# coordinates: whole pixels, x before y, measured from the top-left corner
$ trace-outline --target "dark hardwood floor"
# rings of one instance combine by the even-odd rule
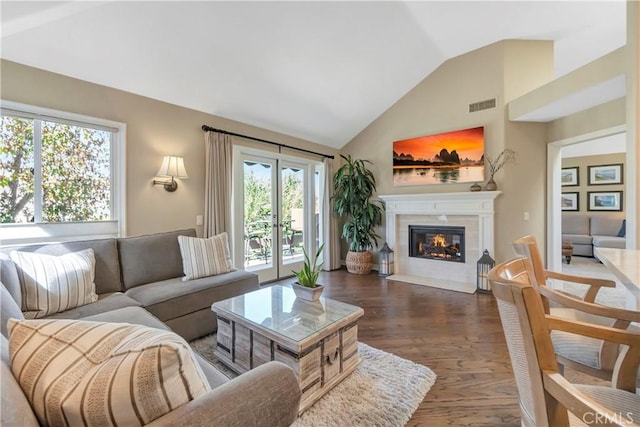
[[[468,294],[385,280],[374,273],[362,276],[350,274],[343,269],[331,272],[323,272],[319,281],[326,286],[324,296],[362,307],[365,313],[359,324],[359,340],[369,345],[429,367],[437,374],[438,379],[406,426],[520,426],[520,420],[516,386],[495,301],[491,294]],[[287,279],[278,283],[290,283],[294,279]]]

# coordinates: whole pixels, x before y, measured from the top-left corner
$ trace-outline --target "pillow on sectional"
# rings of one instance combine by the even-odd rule
[[[621,227],[617,234],[617,237],[625,237],[626,235],[626,219],[623,219]]]
[[[30,252],[11,251],[10,257],[16,265],[22,293],[21,308],[26,318],[38,318],[98,301],[94,279],[95,275],[95,258],[93,249],[86,249],[81,251],[55,256]]]
[[[9,321],[9,349],[12,371],[42,425],[78,425],[101,426],[117,425],[128,426],[143,425],[208,392],[210,387],[188,344],[173,332],[138,325],[58,319],[40,319],[36,320]]]
[[[185,276],[182,280],[185,281],[224,273],[235,270],[232,263],[229,247],[227,232],[207,238],[199,238],[184,236],[177,236],[183,263],[183,269]]]

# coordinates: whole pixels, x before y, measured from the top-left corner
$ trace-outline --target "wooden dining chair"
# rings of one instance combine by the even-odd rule
[[[640,322],[640,312],[615,308],[595,303],[595,298],[599,290],[604,287],[615,287],[615,282],[609,280],[571,275],[546,270],[543,265],[541,255],[536,240],[533,236],[525,236],[515,241],[513,247],[516,254],[527,259],[533,272],[532,284],[540,293],[545,313],[568,319],[626,330],[632,322]],[[610,380],[619,351],[619,344],[565,332],[552,332],[551,337],[560,364],[603,379]],[[549,279],[554,279],[586,285],[588,288],[583,298],[554,289],[546,284]]]
[[[523,425],[539,427],[579,425],[601,425],[638,426],[640,421],[640,396],[635,394],[635,378],[640,362],[640,335],[636,332],[628,331],[559,318],[545,313],[540,295],[533,285],[535,279],[527,259],[520,258],[498,265],[489,272],[488,278],[497,303],[517,386]],[[624,345],[616,365],[612,387],[574,384],[566,380],[560,373],[549,331],[562,331],[617,343]]]

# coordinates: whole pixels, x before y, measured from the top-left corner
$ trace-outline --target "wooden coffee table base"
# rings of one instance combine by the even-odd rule
[[[297,377],[302,393],[299,413],[302,413],[337,384],[353,372],[360,362],[357,343],[357,323],[353,322],[336,330],[328,328],[317,333],[317,337],[299,351],[295,351],[278,342],[278,336],[265,336],[259,330],[248,323],[218,315],[217,345],[215,353],[219,360],[240,374],[272,360],[283,362],[293,369]]]

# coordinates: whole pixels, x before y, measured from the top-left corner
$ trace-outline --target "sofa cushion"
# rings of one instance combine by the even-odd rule
[[[102,313],[87,317],[83,320],[102,322],[122,322],[140,325],[165,330],[170,330],[166,325],[154,316],[144,309],[140,307],[126,307],[108,312]],[[194,350],[194,354],[211,388],[215,388],[229,381],[229,378],[222,373],[196,352]]]
[[[140,325],[153,328],[170,331],[170,328],[166,326],[163,322],[158,319],[143,308],[138,306],[130,306],[88,316],[82,319],[87,321],[102,322],[125,323]]]
[[[185,282],[178,278],[171,279],[136,287],[126,291],[126,295],[138,301],[155,316],[164,321],[182,316],[205,308],[209,308],[213,302],[250,292],[259,288],[258,276],[253,273],[239,270],[215,276],[206,277]]]
[[[212,365],[198,353],[194,350],[194,355],[200,366],[211,388],[214,389],[230,381],[229,377],[228,377],[221,372]]]
[[[0,248],[0,251],[7,253],[14,251],[33,252],[57,256],[90,248],[94,251],[95,263],[95,276],[96,290],[97,294],[123,291],[120,276],[120,266],[118,260],[117,248],[115,239],[109,239],[101,239],[51,244],[44,244],[17,246],[4,248]],[[13,294],[9,284],[5,283],[12,294]]]
[[[225,232],[205,239],[185,236],[177,236],[182,259],[184,274],[183,281],[225,273],[234,270],[233,264],[231,259],[228,240],[228,234]]]
[[[593,235],[593,246],[596,247],[612,248],[625,249],[626,247],[626,239],[623,237],[607,236],[603,236]]]
[[[218,328],[216,313],[214,313],[209,305],[208,307],[202,309],[182,316],[170,319],[166,319],[165,322],[170,329],[177,333],[188,341],[189,341],[209,335],[216,332]]]
[[[9,359],[8,342],[7,338],[3,334],[0,338],[1,361],[0,366],[0,396],[2,395],[0,411],[0,425],[5,426],[38,427],[38,422],[29,402],[23,392],[19,384],[11,371]]]
[[[626,237],[626,219],[623,219],[621,227],[616,236],[619,237]]]
[[[603,215],[595,215],[591,217],[591,225],[590,234],[593,236],[616,236],[620,230],[622,223],[622,218],[618,216],[613,215],[613,216],[602,214]]]
[[[19,280],[15,264],[10,258],[9,252],[0,252],[0,280],[14,300],[20,303],[22,299]]]
[[[38,320],[9,321],[9,348],[12,372],[29,400],[42,425],[143,425],[208,392],[210,387],[188,344],[175,333],[143,326],[118,323],[44,319]]]
[[[98,297],[95,290],[95,257],[91,248],[80,251],[57,256],[28,252],[13,251],[9,254],[16,265],[20,281],[22,297],[21,308],[27,318],[39,318],[54,313],[60,312],[97,301]]]
[[[577,214],[562,213],[562,234],[575,235],[590,235],[589,216]]]
[[[563,232],[562,236],[562,240],[565,240],[570,242],[574,244],[578,244],[591,245],[592,243],[592,236],[588,235],[582,235],[564,234]]]
[[[13,318],[20,320],[24,319],[23,313],[18,305],[4,285],[0,282],[0,329],[2,336],[6,337],[8,336],[7,325],[8,320]]]
[[[107,312],[124,307],[139,307],[141,304],[133,299],[128,297],[120,292],[115,293],[99,295],[99,299],[94,303],[86,305],[62,312],[53,314],[46,318],[69,319],[81,319],[89,316]],[[112,320],[117,322],[117,319]]]
[[[188,229],[164,233],[142,236],[123,238],[118,239],[118,245],[123,283],[126,290],[137,286],[183,276],[182,260],[177,239],[178,235],[196,236],[195,229]]]

